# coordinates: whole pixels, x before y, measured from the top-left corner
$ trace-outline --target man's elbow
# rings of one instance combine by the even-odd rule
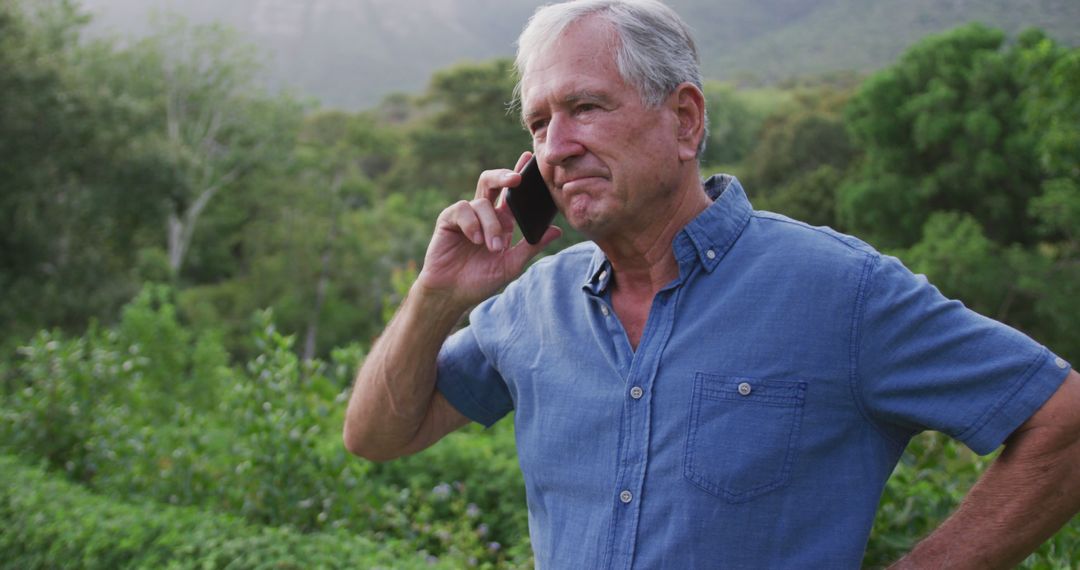
[[[396,459],[404,455],[403,453],[385,449],[373,443],[370,437],[365,437],[354,429],[351,429],[347,421],[343,430],[343,442],[346,450],[351,454],[370,461],[380,463]]]

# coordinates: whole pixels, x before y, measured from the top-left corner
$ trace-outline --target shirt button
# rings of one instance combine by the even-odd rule
[[[619,496],[621,502],[625,504],[630,503],[633,499],[632,493],[628,490],[623,490]]]
[[[1063,359],[1059,357],[1058,356],[1055,360],[1055,362],[1056,366],[1062,369],[1064,369],[1068,367],[1068,363]]]
[[[601,311],[604,316],[607,316],[611,313],[606,305],[601,305]]]
[[[744,382],[738,385],[737,389],[739,394],[743,396],[746,396],[750,394],[752,390],[751,384]]]
[[[605,270],[600,273],[598,277],[598,281],[602,282],[606,279],[607,275],[607,271]]]
[[[633,386],[630,391],[630,396],[636,400],[642,397],[644,393],[642,388],[638,386]]]
[[[715,251],[712,249],[710,249],[706,251],[706,257],[711,260],[715,259],[716,255]]]

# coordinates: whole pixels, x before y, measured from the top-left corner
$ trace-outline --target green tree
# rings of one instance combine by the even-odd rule
[[[842,113],[851,91],[841,86],[826,85],[822,86],[798,87],[793,90],[793,104],[781,107],[766,119],[756,143],[744,162],[745,180],[758,208],[775,211],[812,224],[840,227],[836,209],[836,195],[851,164],[857,160],[858,154],[844,123]]]
[[[53,0],[37,3],[16,1],[0,3],[0,289],[5,293],[0,299],[0,344],[6,345],[43,326],[81,327],[90,317],[111,315],[137,288],[127,271],[139,242],[140,219],[134,215],[136,200],[121,201],[114,188],[133,163],[125,151],[130,132],[122,118],[125,103],[108,97],[80,69],[87,49],[80,45],[79,36],[86,19],[71,2]]]
[[[849,106],[848,123],[858,145],[866,152],[861,164],[838,194],[840,219],[855,232],[892,251],[939,284],[945,293],[962,299],[985,314],[1004,320],[1065,354],[1080,354],[1080,317],[1075,309],[1080,274],[1074,216],[1080,212],[1080,169],[1076,158],[1080,143],[1080,80],[1080,50],[1063,48],[1033,29],[1020,35],[1015,43],[1006,45],[1003,33],[974,24],[923,40],[902,56],[898,64],[869,78]]]
[[[493,168],[512,168],[522,151],[531,149],[530,137],[522,127],[517,110],[512,108],[514,78],[510,60],[501,59],[483,63],[463,64],[435,73],[425,94],[417,100],[418,119],[414,122],[409,134],[409,154],[399,165],[401,169],[392,182],[393,186],[402,190],[434,188],[451,200],[472,196],[480,172]]]
[[[1023,75],[1032,83],[1025,100],[1025,114],[1036,142],[1035,151],[1042,174],[1041,194],[1028,203],[1028,212],[1035,220],[1040,242],[1027,258],[1018,287],[1026,297],[1033,299],[1032,320],[1039,323],[1045,341],[1076,358],[1080,353],[1080,313],[1076,309],[1076,299],[1080,297],[1080,233],[1077,229],[1077,221],[1080,217],[1080,88],[1080,48],[1065,49],[1057,45],[1040,32],[1032,30],[1021,35],[1020,44],[1025,47]]]
[[[163,217],[154,220],[159,225],[171,272],[178,277],[189,255],[197,227],[211,202],[222,193],[235,191],[260,170],[284,162],[291,147],[302,108],[288,99],[267,97],[255,84],[258,62],[252,47],[240,41],[235,31],[219,25],[190,25],[178,17],[164,17],[156,24],[156,33],[122,50],[107,44],[86,67],[96,81],[116,98],[130,102],[124,119],[135,126],[135,138],[130,145],[131,153],[141,167],[132,184],[156,202]]]
[[[260,177],[258,202],[250,204],[251,218],[239,233],[238,249],[243,252],[243,270],[225,279],[189,287],[180,295],[184,314],[204,328],[224,327],[231,351],[246,355],[252,348],[246,344],[247,316],[260,307],[273,307],[280,327],[302,340],[298,347],[302,361],[330,353],[331,348],[359,340],[366,342],[377,333],[392,271],[422,257],[433,221],[445,200],[432,190],[394,187],[384,180],[397,165],[407,140],[397,128],[391,127],[373,113],[313,112],[304,120],[287,166],[271,178]]]
[[[725,165],[739,162],[751,151],[762,127],[764,114],[751,107],[744,96],[728,83],[708,82],[704,85],[709,123],[709,132],[704,155],[702,159],[702,165]]]
[[[1039,186],[1040,172],[1035,156],[1033,135],[1025,122],[1021,98],[1026,86],[1017,73],[1024,46],[1004,47],[1004,33],[973,24],[922,40],[905,53],[896,65],[870,77],[848,107],[848,123],[858,145],[866,150],[862,171],[841,191],[840,214],[846,225],[881,247],[907,247],[920,240],[923,225],[933,211],[945,210],[969,213],[978,221],[991,239],[1001,243],[1032,244],[1035,238],[1025,205]]]
[[[7,344],[29,336],[34,328],[59,325],[71,330],[83,326],[90,317],[115,320],[118,307],[136,292],[142,279],[166,280],[175,275],[196,246],[194,274],[197,279],[216,279],[236,269],[236,236],[258,196],[252,180],[287,163],[301,109],[290,100],[261,95],[253,84],[250,53],[228,32],[214,27],[192,27],[169,21],[160,34],[123,49],[111,40],[79,41],[85,18],[70,1],[52,0],[41,3],[5,2],[0,8],[0,205],[0,311]],[[212,235],[196,241],[195,226],[208,220]],[[230,197],[216,209],[208,206],[223,194]]]

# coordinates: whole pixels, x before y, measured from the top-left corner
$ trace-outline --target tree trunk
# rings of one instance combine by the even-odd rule
[[[175,212],[170,212],[168,216],[166,229],[167,233],[167,244],[170,273],[174,278],[178,276],[185,252],[182,243],[183,224]]]
[[[302,361],[309,361],[314,358],[316,350],[316,342],[321,311],[324,305],[330,278],[330,268],[332,245],[331,241],[324,250],[321,256],[320,274],[317,282],[315,304],[308,323],[305,338]],[[335,239],[335,232],[331,231],[332,239]]]
[[[330,187],[332,221],[328,232],[326,245],[320,258],[320,271],[316,286],[315,304],[309,317],[302,356],[302,361],[307,362],[314,358],[316,351],[316,342],[321,312],[324,305],[329,284],[332,255],[339,231],[340,212],[338,195],[342,182],[343,175],[339,172],[335,177]]]

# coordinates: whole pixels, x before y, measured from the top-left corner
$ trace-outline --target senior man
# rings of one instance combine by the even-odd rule
[[[527,262],[561,233],[551,226],[538,245],[511,244],[512,218],[499,192],[520,183],[518,168],[486,171],[479,176],[475,199],[450,206],[440,214],[419,278],[357,375],[343,434],[351,452],[380,461],[420,451],[471,420],[490,426],[513,409],[536,562],[539,568],[859,568],[883,486],[910,438],[923,429],[945,431],[980,454],[1006,447],[953,516],[896,565],[914,568],[1006,568],[1020,561],[1080,509],[1080,379],[1068,364],[1022,334],[944,298],[922,278],[855,238],[752,209],[740,184],[728,175],[701,180],[697,162],[707,128],[696,51],[685,23],[658,1],[602,1],[563,3],[538,9],[520,37],[517,61],[522,112],[542,172],[566,221],[591,240],[539,261],[518,278]],[[469,326],[449,336],[461,316],[473,305]]]

